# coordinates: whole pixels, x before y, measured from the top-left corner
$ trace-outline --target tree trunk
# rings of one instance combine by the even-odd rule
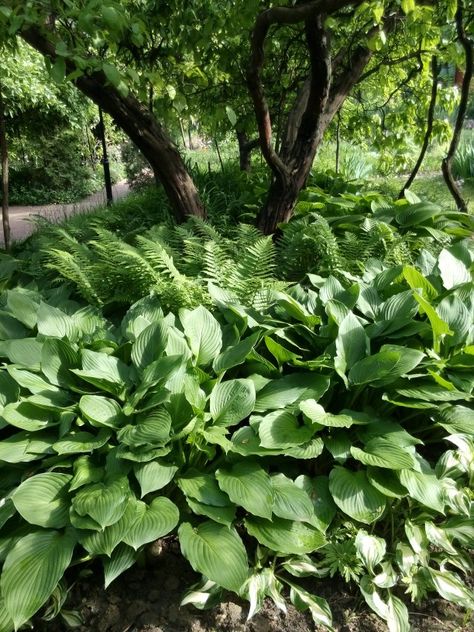
[[[442,160],[442,172],[448,188],[452,195],[459,211],[467,212],[468,208],[468,203],[462,196],[459,188],[452,174],[452,163],[459,143],[469,98],[470,83],[473,75],[474,57],[474,43],[467,35],[464,28],[463,19],[463,4],[462,0],[458,0],[455,18],[458,38],[464,48],[466,65],[461,90],[461,98],[451,141],[446,157]]]
[[[241,171],[250,172],[251,168],[251,153],[254,148],[258,147],[259,143],[259,139],[249,140],[247,135],[245,131],[236,131],[237,136],[239,151],[239,162]]]
[[[2,219],[5,250],[9,252],[10,246],[10,235],[9,212],[9,175],[8,152],[5,118],[4,104],[1,86],[0,87],[0,145],[1,161],[2,183]]]
[[[438,81],[439,69],[436,56],[432,56],[431,64],[432,68],[432,90],[427,119],[427,125],[421,150],[417,161],[407,181],[400,192],[398,197],[399,199],[403,198],[406,190],[409,189],[415,178],[423,162],[426,152],[428,148],[433,128],[435,108],[438,88]]]
[[[174,217],[179,222],[185,221],[188,216],[206,217],[205,210],[193,181],[176,146],[165,130],[144,105],[132,96],[122,96],[107,80],[103,72],[93,72],[87,75],[82,75],[74,80],[76,87],[112,117],[115,122],[133,142],[149,162],[157,181],[161,183],[168,197]],[[40,30],[34,27],[30,27],[20,33],[23,39],[42,54],[54,61],[56,57],[55,47]],[[66,64],[68,74],[78,69],[69,57]]]

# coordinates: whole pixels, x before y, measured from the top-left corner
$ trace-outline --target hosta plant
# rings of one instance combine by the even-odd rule
[[[2,561],[0,627],[2,632],[20,628],[46,604],[69,567],[98,557],[103,563],[105,587],[134,563],[145,545],[161,537],[178,537],[183,555],[204,580],[185,595],[183,601],[203,608],[214,604],[227,589],[249,599],[251,617],[269,597],[284,611],[288,598],[299,610],[308,610],[316,623],[332,629],[330,605],[313,589],[319,579],[337,575],[357,586],[369,606],[395,630],[409,630],[408,612],[403,595],[417,602],[433,591],[467,609],[474,608],[474,597],[462,578],[472,570],[468,551],[474,544],[472,482],[474,470],[473,408],[474,362],[472,247],[467,240],[440,252],[438,259],[424,251],[416,265],[388,266],[370,259],[362,276],[322,277],[310,274],[306,283],[283,292],[269,290],[265,311],[243,306],[231,292],[209,285],[214,312],[202,306],[165,315],[155,297],[148,297],[133,305],[120,324],[107,322],[90,309],[44,302],[31,290],[10,290],[3,296],[0,317],[1,468],[0,557]]]

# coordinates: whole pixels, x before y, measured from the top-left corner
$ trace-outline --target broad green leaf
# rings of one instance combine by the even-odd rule
[[[317,529],[301,522],[286,520],[279,518],[273,518],[272,521],[261,518],[253,517],[248,517],[245,521],[245,525],[248,533],[254,537],[263,545],[280,554],[298,554],[310,553],[327,544],[323,534]]]
[[[63,533],[52,530],[41,530],[27,535],[19,540],[9,552],[5,561],[0,582],[1,592],[5,602],[5,606],[17,629],[35,614],[48,599],[71,562],[74,547],[76,542],[74,534],[70,531]]]
[[[106,353],[96,352],[87,349],[82,351],[82,369],[72,369],[72,372],[79,376],[86,381],[101,389],[114,394],[120,394],[129,377],[129,368],[118,358],[111,356]]]
[[[248,577],[249,572],[246,549],[239,536],[235,530],[211,521],[207,521],[194,528],[188,523],[183,523],[178,530],[180,545],[183,556],[188,560],[195,571],[201,573],[224,588],[239,593]]]
[[[357,460],[367,465],[397,470],[415,467],[415,461],[412,455],[404,448],[384,438],[374,438],[365,445],[363,450],[354,446],[350,450],[353,457]]]
[[[411,266],[405,266],[403,269],[403,276],[412,290],[419,289],[422,291],[422,295],[426,300],[430,301],[436,298],[438,294],[437,290],[434,287],[417,269]]]
[[[402,484],[409,492],[410,496],[422,504],[438,512],[443,514],[445,505],[443,487],[441,483],[434,474],[424,473],[407,469],[403,469],[398,472],[399,479]]]
[[[300,409],[313,423],[328,427],[341,428],[348,428],[354,424],[354,420],[351,416],[343,414],[335,415],[326,412],[322,406],[317,403],[314,399],[303,400],[299,405]]]
[[[3,342],[0,342],[0,356],[8,358],[12,363],[27,369],[35,371],[40,369],[42,347],[42,343],[33,338],[25,338],[23,339],[7,340]]]
[[[255,333],[239,342],[235,345],[224,350],[220,355],[216,357],[213,363],[213,368],[216,373],[221,373],[227,370],[243,363],[256,344],[260,335],[259,333]]]
[[[213,475],[191,470],[186,475],[181,477],[177,480],[177,484],[186,496],[190,497],[199,502],[208,505],[218,507],[225,507],[230,505],[229,497],[219,488],[216,479]]]
[[[339,325],[338,335],[336,339],[336,356],[334,360],[336,370],[341,377],[345,377],[345,373],[358,361],[367,355],[369,346],[369,340],[358,318],[350,311]]]
[[[136,425],[128,425],[119,431],[118,436],[119,441],[128,446],[135,448],[142,446],[155,447],[161,446],[167,443],[170,437],[171,425],[171,418],[168,412],[163,408],[156,408],[137,421]]]
[[[31,434],[28,432],[19,432],[1,441],[0,442],[0,462],[16,463],[27,462],[41,459],[44,455],[53,453],[52,446],[56,436],[45,434],[40,432]]]
[[[101,396],[89,395],[85,395],[80,399],[79,408],[82,413],[91,424],[98,427],[104,426],[116,429],[122,425],[124,418],[120,405],[114,400]]]
[[[380,518],[385,508],[386,498],[368,482],[366,474],[364,471],[353,472],[337,465],[331,472],[329,478],[329,489],[337,506],[347,515],[358,521],[366,524],[370,524]]]
[[[202,305],[191,311],[183,309],[180,313],[180,319],[183,326],[184,332],[189,342],[193,354],[196,360],[197,365],[207,365],[217,357],[222,347],[222,333],[221,328],[218,322],[206,308]]]
[[[111,435],[111,432],[103,428],[98,435],[94,435],[88,432],[74,431],[65,435],[58,441],[52,445],[52,449],[61,455],[66,454],[78,454],[90,452],[97,450],[107,443]]]
[[[471,434],[474,427],[474,410],[465,406],[459,405],[447,407],[439,412],[439,424],[450,433]]]
[[[102,527],[110,526],[119,520],[123,514],[126,508],[126,501],[130,493],[127,479],[118,479],[108,484],[102,483],[87,486],[80,489],[73,500],[72,505],[75,512],[80,516],[89,516]]]
[[[95,465],[92,461],[91,457],[87,456],[83,456],[76,459],[73,466],[74,475],[71,481],[69,488],[70,492],[77,489],[81,486],[98,482],[103,478],[104,472],[103,468]]]
[[[37,317],[39,305],[26,294],[22,292],[17,289],[13,290],[9,290],[6,292],[7,300],[7,307],[14,317],[25,325],[30,329],[35,329],[37,322]]]
[[[186,497],[187,504],[194,514],[205,516],[220,524],[222,524],[230,527],[235,519],[236,509],[236,505],[230,505],[222,507],[219,507],[202,503],[190,497]]]
[[[282,474],[278,474],[271,477],[271,481],[273,489],[273,514],[281,518],[312,523],[314,514],[313,505],[310,498],[304,489],[298,486],[289,478]]]
[[[165,497],[154,498],[150,505],[137,501],[145,506],[144,512],[139,514],[122,540],[137,551],[144,544],[158,539],[166,535],[174,529],[179,521],[179,511],[175,504]]]
[[[38,311],[37,320],[38,333],[48,337],[66,338],[71,341],[75,338],[76,330],[73,319],[68,315],[59,309],[41,301]]]
[[[49,411],[29,403],[26,400],[18,403],[11,403],[6,405],[3,410],[1,416],[6,423],[10,425],[27,431],[36,432],[54,424],[55,422],[54,418]]]
[[[124,540],[132,525],[145,511],[144,504],[134,498],[130,497],[126,502],[124,506],[124,512],[118,521],[113,524],[102,529],[97,529],[85,531],[81,533],[79,540],[81,544],[91,556],[105,555],[111,556],[116,547]],[[92,523],[87,529],[94,527]],[[71,515],[71,522],[74,523]]]
[[[232,437],[230,450],[244,456],[256,455],[257,456],[285,455],[285,457],[291,457],[301,459],[313,459],[318,457],[321,453],[324,447],[322,440],[318,438],[307,442],[282,449],[268,449],[261,446],[260,439],[251,426],[244,426],[235,433]]]
[[[246,379],[235,379],[222,382],[215,386],[211,393],[210,402],[210,412],[215,424],[227,427],[238,423],[250,415],[254,408],[256,396],[253,381]]]
[[[270,381],[263,389],[258,392],[255,408],[255,412],[264,412],[271,410],[282,408],[301,400],[311,398],[319,400],[329,387],[329,378],[311,373],[293,373],[277,380]]]
[[[232,502],[242,507],[250,513],[256,516],[271,518],[273,503],[273,489],[271,480],[267,473],[256,462],[240,462],[227,469],[222,468],[216,471],[216,478],[221,489],[228,495]]]
[[[18,401],[20,391],[19,386],[15,380],[5,371],[0,371],[0,407],[3,407],[9,403],[13,403]]]
[[[401,498],[407,495],[407,490],[401,485],[396,473],[392,470],[383,469],[376,467],[367,467],[367,477],[370,484],[382,494],[390,498]]]
[[[295,484],[306,492],[312,502],[313,508],[313,515],[311,520],[311,524],[321,531],[325,532],[332,521],[337,512],[337,508],[329,490],[329,480],[327,476],[319,476],[312,478],[306,475],[301,475],[295,480]]]
[[[315,430],[305,425],[300,425],[296,416],[289,412],[284,410],[277,410],[263,417],[258,426],[258,432],[260,439],[260,445],[265,448],[282,450],[308,442],[314,434]]]
[[[11,366],[7,366],[7,371],[16,382],[20,386],[27,389],[32,393],[40,393],[44,391],[51,391],[60,392],[60,391],[43,379],[39,374],[20,369],[10,365]]]
[[[156,461],[150,461],[152,462],[136,465],[134,468],[134,473],[140,485],[142,499],[147,494],[151,492],[160,490],[164,487],[171,481],[179,468],[173,465]]]
[[[421,361],[424,355],[421,351],[401,347],[394,345],[384,345],[379,352],[363,359],[355,364],[349,372],[349,382],[356,385],[369,384],[377,387],[389,384],[414,369]]]
[[[29,335],[29,330],[15,318],[8,313],[0,310],[0,341],[5,341],[5,343],[0,345],[0,349],[4,349],[8,347],[8,341],[19,339],[23,339]],[[6,355],[4,351],[0,353]]]
[[[136,367],[143,370],[149,365],[160,358],[163,354],[168,342],[168,334],[169,326],[163,318],[162,320],[151,324],[139,334],[132,347],[131,356],[131,360]]]
[[[54,63],[51,67],[50,73],[53,80],[56,84],[62,83],[65,77],[66,73],[66,60],[62,57],[57,57]]]
[[[448,324],[441,318],[433,306],[419,294],[415,293],[414,296],[417,301],[423,309],[429,320],[431,325],[433,337],[433,348],[436,353],[439,353],[443,337],[447,335],[453,335],[454,332],[450,329]]]
[[[285,347],[274,340],[270,337],[266,336],[264,340],[265,344],[267,348],[277,361],[281,365],[288,362],[293,362],[301,359],[301,355],[293,352],[289,350]]]
[[[471,275],[465,264],[459,259],[452,254],[449,250],[443,249],[438,258],[438,266],[444,287],[449,290],[464,283],[468,283],[472,281]]]
[[[127,545],[122,543],[116,547],[109,558],[103,558],[102,562],[104,570],[104,587],[107,589],[110,584],[120,575],[131,567],[135,562],[137,554],[132,548]]]
[[[51,383],[59,386],[70,387],[75,381],[74,375],[70,371],[76,369],[80,366],[80,360],[78,352],[66,341],[55,339],[46,339],[41,350],[41,369],[43,373]]]
[[[45,472],[33,476],[25,480],[15,491],[12,496],[13,503],[20,514],[28,523],[47,528],[61,528],[69,524],[69,510],[70,502],[68,498],[68,485],[72,478],[71,474],[63,474],[55,472]]]

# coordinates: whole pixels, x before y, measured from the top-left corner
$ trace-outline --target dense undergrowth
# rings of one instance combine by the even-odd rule
[[[61,601],[64,571],[97,557],[102,559],[106,586],[141,557],[147,542],[177,534],[183,555],[204,578],[182,600],[202,608],[216,604],[227,589],[250,600],[250,617],[268,596],[284,611],[288,600],[301,610],[309,610],[316,624],[332,629],[329,604],[317,594],[317,580],[338,575],[360,591],[366,602],[395,632],[409,630],[407,599],[418,602],[434,592],[468,610],[474,609],[474,596],[463,580],[472,571],[474,442],[472,405],[474,353],[473,251],[471,218],[413,198],[395,202],[375,193],[362,193],[338,180],[313,180],[299,202],[296,215],[276,241],[260,235],[249,223],[261,190],[260,181],[208,182],[212,221],[172,226],[159,191],[147,191],[107,212],[74,219],[62,227],[45,226],[14,256],[1,259],[2,292],[0,317],[2,505],[0,509],[1,604],[0,630],[7,632],[27,622],[51,598]]]

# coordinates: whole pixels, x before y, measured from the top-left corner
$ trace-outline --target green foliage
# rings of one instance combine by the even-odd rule
[[[0,467],[2,471],[1,546],[2,626],[6,632],[27,622],[48,601],[68,566],[94,557],[102,560],[106,586],[129,567],[149,542],[177,532],[182,552],[204,581],[184,597],[184,603],[212,604],[224,588],[249,599],[253,615],[268,596],[285,609],[284,586],[297,609],[308,609],[316,622],[331,630],[331,613],[326,600],[308,591],[305,576],[319,579],[337,574],[358,585],[367,604],[394,629],[408,629],[408,610],[397,595],[401,589],[416,603],[432,592],[472,610],[474,596],[462,579],[473,570],[466,552],[472,547],[473,409],[473,248],[468,238],[441,250],[437,256],[423,249],[412,266],[368,259],[361,275],[308,275],[308,285],[275,290],[259,311],[212,284],[213,313],[204,306],[164,314],[165,305],[155,296],[142,298],[115,324],[52,291],[48,302],[32,288],[4,291],[0,315],[1,397]],[[181,275],[163,244],[144,236],[124,256],[146,275],[169,276],[178,290]],[[270,265],[269,245],[247,226],[239,228],[251,245],[234,263],[247,272],[261,260]],[[218,237],[213,227],[200,223],[171,233],[174,245],[201,236]],[[395,222],[401,227],[412,214],[427,215],[427,208],[398,206]],[[117,250],[112,234],[101,232],[94,252],[100,253],[106,237]]]
[[[466,141],[460,145],[456,153],[453,163],[453,173],[455,177],[464,179],[469,178],[474,178],[474,139],[469,141]]]

